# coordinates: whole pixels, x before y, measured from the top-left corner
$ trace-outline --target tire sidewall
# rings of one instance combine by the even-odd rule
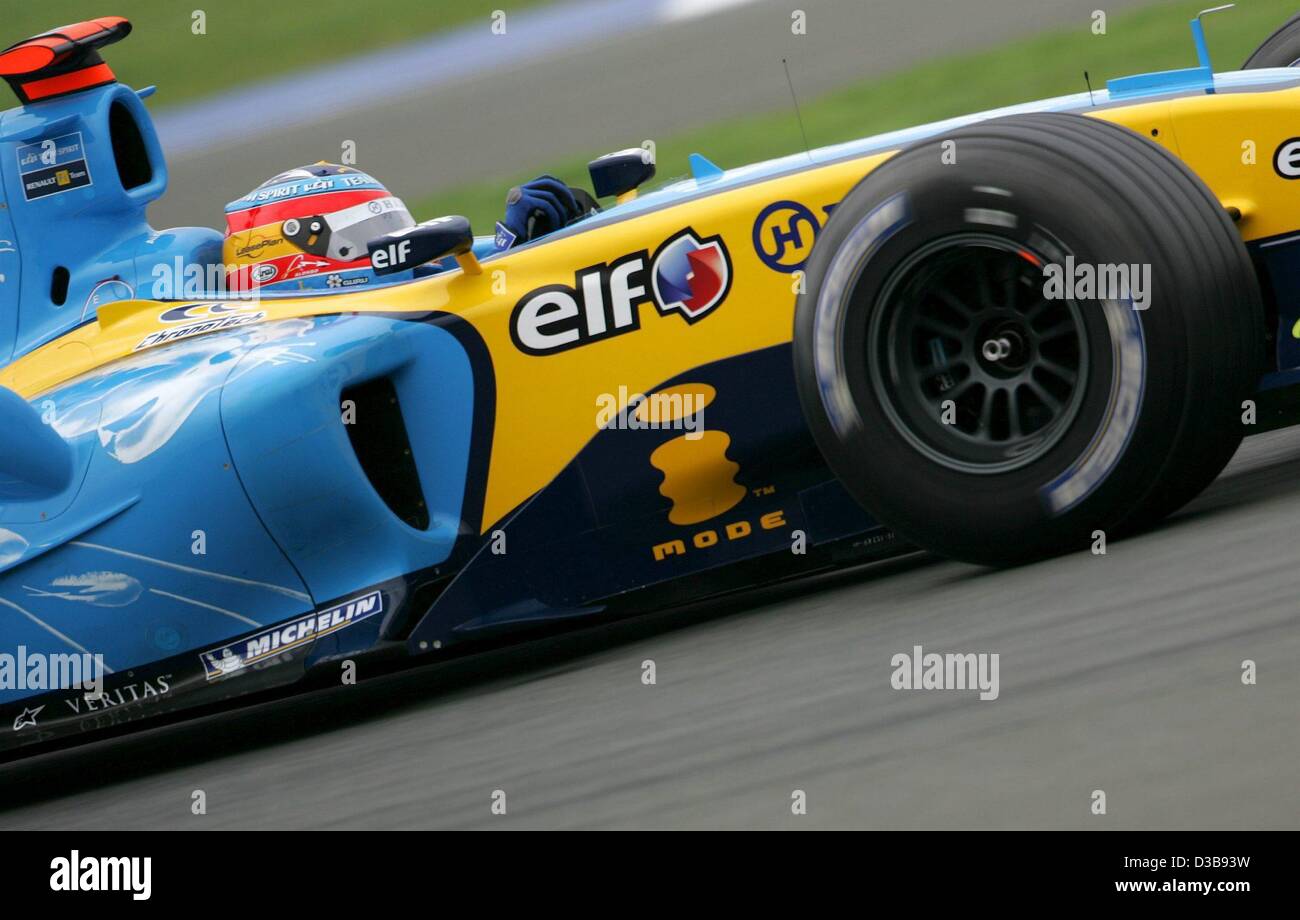
[[[1161,299],[1158,253],[1144,239],[1143,219],[1104,188],[1090,187],[1086,176],[1069,177],[1032,162],[1008,162],[997,141],[962,140],[962,168],[943,164],[939,142],[911,150],[879,168],[838,206],[809,260],[807,289],[798,306],[795,341],[802,399],[828,462],[853,495],[883,521],[932,550],[969,558],[980,555],[982,541],[991,559],[1007,552],[1023,556],[1030,540],[1047,553],[1090,538],[1082,524],[1122,516],[1126,498],[1146,489],[1142,464],[1125,460],[1145,452],[1157,457],[1177,425],[1177,414],[1164,408],[1178,404],[1184,388],[1186,332],[1176,311]],[[1079,412],[1056,444],[1030,464],[1006,473],[984,474],[956,471],[926,456],[899,434],[870,382],[867,335],[882,292],[909,254],[938,239],[967,232],[998,237],[1059,263],[1069,254],[1079,264],[1145,263],[1153,266],[1153,304],[1144,312],[1114,301],[1077,300],[1090,362]]]

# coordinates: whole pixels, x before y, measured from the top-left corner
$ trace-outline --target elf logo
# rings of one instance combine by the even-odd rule
[[[696,322],[718,305],[725,298],[730,286],[731,276],[729,256],[719,236],[703,242],[688,228],[665,243],[656,255],[652,269],[653,289],[660,312],[679,311],[690,324]]]
[[[1300,138],[1294,137],[1284,141],[1276,150],[1273,159],[1274,171],[1283,179],[1291,180],[1300,179]]]
[[[412,245],[411,240],[405,239],[398,242],[392,243],[385,247],[376,250],[371,253],[372,267],[377,270],[381,270],[404,264],[409,258]]]
[[[664,317],[676,311],[687,323],[696,323],[723,303],[729,292],[732,276],[730,257],[721,236],[702,238],[688,227],[664,242],[651,259],[645,250],[576,271],[574,285],[555,284],[532,290],[519,301],[511,315],[511,338],[518,349],[533,356],[551,354],[640,329],[640,306],[650,301]]]

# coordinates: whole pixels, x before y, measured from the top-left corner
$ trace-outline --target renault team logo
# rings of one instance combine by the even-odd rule
[[[698,321],[725,299],[732,281],[729,255],[719,235],[702,241],[688,228],[666,242],[657,253],[652,263],[651,274],[656,304],[663,315],[677,310],[691,323]]]

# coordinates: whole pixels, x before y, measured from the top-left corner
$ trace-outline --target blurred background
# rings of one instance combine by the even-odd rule
[[[979,109],[1083,90],[1085,69],[1097,88],[1110,76],[1195,63],[1187,22],[1206,1],[1096,0],[754,0],[319,0],[315,2],[128,0],[56,0],[42,4],[7,5],[3,22],[7,42],[97,15],[125,15],[135,24],[132,36],[106,54],[121,79],[133,86],[159,85],[151,101],[172,171],[170,194],[150,214],[156,226],[222,225],[222,206],[284,169],[355,152],[356,165],[378,176],[423,219],[445,213],[466,213],[479,233],[489,233],[509,187],[544,172],[587,186],[585,163],[600,154],[654,140],[659,147],[659,182],[687,173],[686,154],[697,150],[725,168],[794,152],[804,145],[782,62],[787,61],[811,146],[820,146]],[[1210,44],[1218,70],[1235,69],[1261,40],[1296,10],[1295,0],[1251,0],[1209,22]],[[1104,34],[1094,31],[1098,7],[1106,16]]]

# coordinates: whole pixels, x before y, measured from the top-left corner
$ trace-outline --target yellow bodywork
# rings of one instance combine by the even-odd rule
[[[259,301],[244,306],[259,322],[320,314],[443,311],[461,316],[475,327],[491,354],[497,397],[491,459],[482,520],[484,531],[558,474],[595,434],[597,409],[603,393],[648,393],[665,381],[705,363],[790,341],[799,276],[775,271],[760,261],[751,242],[758,213],[777,200],[798,201],[821,217],[865,175],[894,153],[888,152],[824,164],[685,201],[490,258],[477,276],[456,270],[404,285],[334,295]],[[732,259],[732,286],[724,303],[697,324],[641,306],[640,329],[542,357],[523,353],[512,343],[509,327],[512,310],[527,293],[548,284],[574,284],[574,271],[655,247],[688,226],[702,237],[721,235]],[[1121,123],[1171,150],[1189,164],[1225,204],[1241,210],[1240,230],[1247,241],[1276,235],[1300,228],[1300,184],[1283,179],[1272,167],[1273,150],[1300,132],[1300,87],[1279,90],[1187,96],[1091,110],[1087,114]],[[0,370],[0,383],[29,399],[91,370],[131,355],[150,336],[167,329],[159,314],[176,304],[132,300],[100,307],[98,321],[62,336]]]

